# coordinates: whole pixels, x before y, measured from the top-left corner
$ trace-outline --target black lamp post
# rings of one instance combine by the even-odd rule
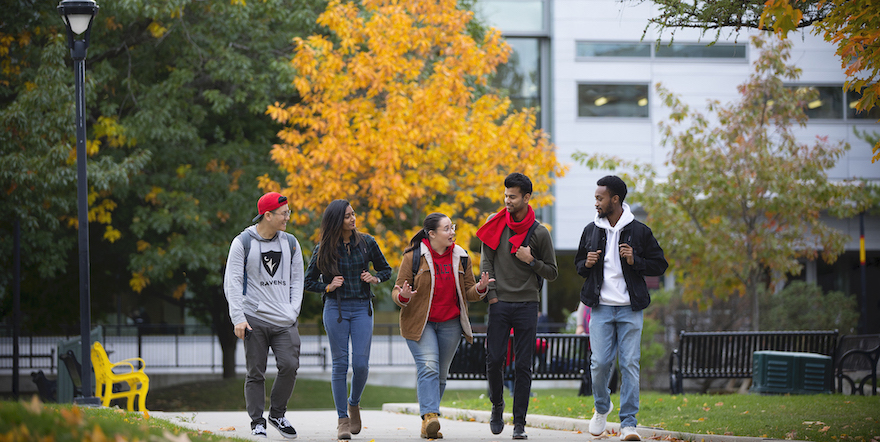
[[[62,0],[57,8],[66,26],[71,55],[74,61],[75,81],[77,171],[78,226],[80,297],[80,309],[82,385],[83,398],[75,398],[73,402],[84,405],[99,405],[99,399],[93,396],[94,389],[91,384],[90,341],[90,312],[88,222],[86,155],[85,100],[84,89],[85,61],[93,20],[99,8],[94,0]],[[84,39],[76,41],[76,36],[84,34]]]

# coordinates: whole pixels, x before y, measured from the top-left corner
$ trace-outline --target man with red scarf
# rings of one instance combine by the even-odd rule
[[[491,217],[476,233],[481,242],[481,272],[487,272],[496,281],[490,282],[486,298],[489,303],[487,337],[487,375],[492,406],[490,428],[493,434],[500,434],[504,426],[503,373],[507,357],[509,333],[513,329],[514,372],[513,407],[513,439],[528,439],[524,429],[531,385],[532,363],[535,349],[537,322],[541,289],[544,279],[551,281],[557,279],[558,271],[555,252],[550,234],[546,227],[536,221],[534,211],[529,205],[533,185],[528,177],[520,173],[512,173],[506,177],[504,197],[506,207]],[[537,224],[530,235],[529,229]],[[528,243],[523,245],[528,235]]]

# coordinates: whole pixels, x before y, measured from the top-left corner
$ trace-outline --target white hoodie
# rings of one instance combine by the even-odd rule
[[[623,273],[619,251],[620,231],[635,219],[628,204],[622,203],[623,212],[616,225],[612,227],[606,217],[600,217],[596,214],[594,220],[596,227],[604,229],[606,233],[606,242],[604,252],[604,280],[602,284],[599,301],[600,305],[621,306],[628,306],[631,302]]]

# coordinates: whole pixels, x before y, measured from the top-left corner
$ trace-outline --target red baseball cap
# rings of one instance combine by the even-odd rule
[[[277,192],[270,192],[265,194],[259,199],[257,204],[258,214],[252,221],[254,222],[258,222],[262,219],[263,215],[267,212],[273,211],[278,208],[287,205],[287,197],[284,196]]]

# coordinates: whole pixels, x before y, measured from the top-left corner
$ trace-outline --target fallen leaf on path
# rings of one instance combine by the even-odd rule
[[[222,427],[218,429],[220,430],[218,431],[235,431],[235,427]]]

